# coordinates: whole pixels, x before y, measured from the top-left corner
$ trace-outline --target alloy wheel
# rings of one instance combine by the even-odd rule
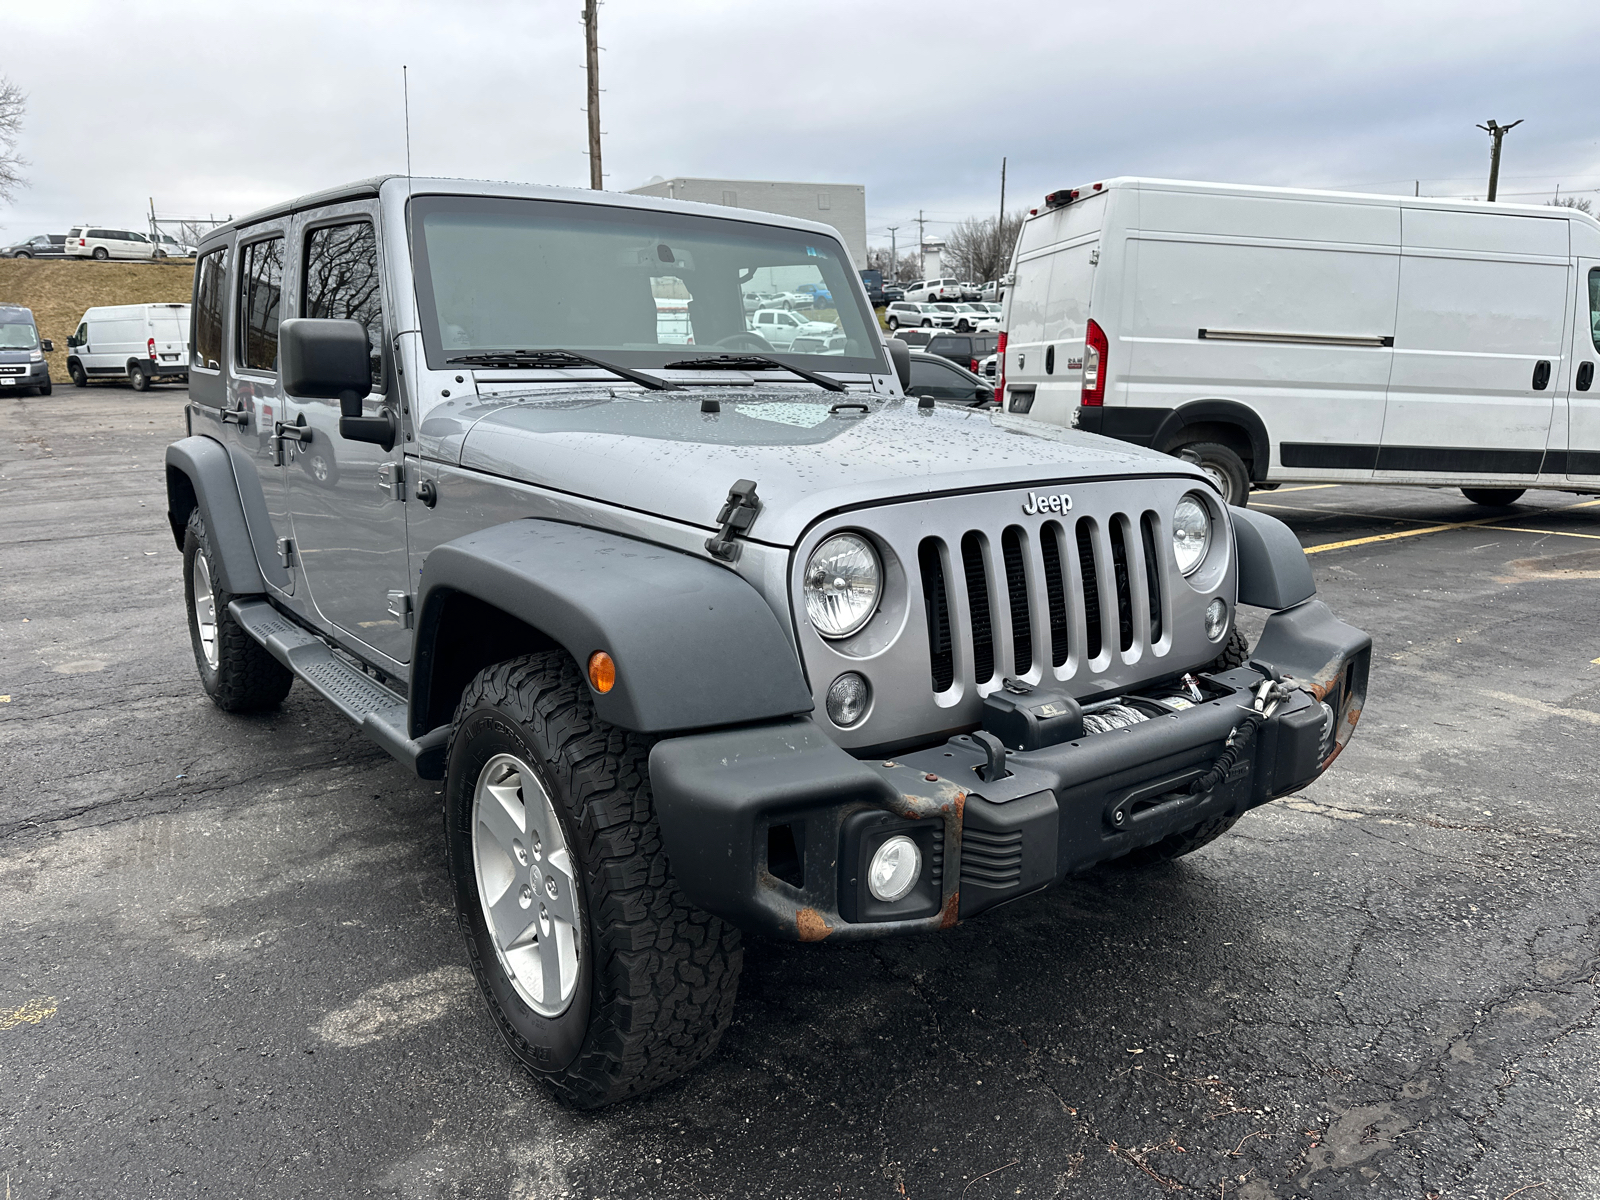
[[[208,558],[203,552],[194,556],[192,584],[195,619],[202,651],[208,666],[213,670],[218,669],[219,659],[215,593],[212,582]]]

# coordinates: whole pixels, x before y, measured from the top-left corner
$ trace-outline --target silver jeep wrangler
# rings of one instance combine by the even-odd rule
[[[575,1105],[600,1106],[670,1081],[711,1053],[729,1020],[741,966],[740,931],[819,942],[938,930],[1105,861],[1148,862],[1187,853],[1223,833],[1245,810],[1308,785],[1350,738],[1364,700],[1371,641],[1325,608],[1295,537],[1272,518],[1225,506],[1203,473],[1181,460],[967,403],[910,395],[906,347],[881,335],[854,266],[832,228],[754,212],[597,192],[391,177],[311,195],[221,226],[199,247],[193,304],[188,435],[166,454],[170,524],[182,553],[191,638],[204,689],[230,713],[277,705],[297,677],[423,779],[444,780],[444,835],[467,952],[492,1015],[514,1053]],[[832,297],[809,314],[838,332],[799,352],[770,343],[748,324],[749,296],[804,291]],[[1236,603],[1273,609],[1253,653],[1235,629]]]

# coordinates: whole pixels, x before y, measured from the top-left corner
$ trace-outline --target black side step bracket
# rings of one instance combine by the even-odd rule
[[[407,699],[336,656],[327,645],[262,599],[241,599],[230,602],[229,612],[242,628],[299,678],[333,705],[371,739],[423,779],[443,779],[445,772],[445,755],[449,726],[441,726],[414,740],[407,735]]]

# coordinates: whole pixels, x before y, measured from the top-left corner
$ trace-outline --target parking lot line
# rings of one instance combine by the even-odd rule
[[[1538,534],[1544,535],[1574,537],[1595,540],[1600,540],[1600,535],[1566,531],[1543,530],[1506,526],[1500,526],[1508,531]]]
[[[1287,511],[1343,516],[1360,519],[1377,519],[1418,524],[1428,524],[1426,520],[1389,515],[1353,512],[1316,507],[1274,504],[1262,502],[1253,502],[1251,507],[1280,509]]]
[[[1353,547],[1469,527],[1495,526],[1514,517],[1501,517],[1435,525],[1418,529],[1399,531],[1307,547],[1304,552],[1308,554]],[[1545,512],[1567,511],[1600,505],[1600,500],[1591,500],[1546,510]]]
[[[1338,484],[1324,484],[1320,485],[1299,485],[1291,487],[1283,487],[1272,490],[1280,493],[1284,493],[1311,490],[1318,490],[1338,487],[1344,485]]]

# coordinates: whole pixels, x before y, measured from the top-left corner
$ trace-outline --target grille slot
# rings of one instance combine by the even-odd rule
[[[1081,518],[1076,524],[1076,539],[1082,580],[1086,641],[1084,652],[1088,659],[1098,658],[1103,648],[1100,605],[1099,578],[1091,522],[1088,518]]]
[[[1114,583],[1117,605],[1120,649],[1124,652],[1130,650],[1133,644],[1133,612],[1129,558],[1124,522],[1120,517],[1113,517],[1109,529]]]
[[[1150,617],[1150,642],[1159,641],[1162,635],[1162,598],[1160,572],[1160,560],[1157,555],[1155,534],[1156,526],[1155,513],[1146,511],[1141,518],[1140,525]]]
[[[1065,577],[1063,568],[1061,543],[1062,529],[1056,522],[1049,522],[1041,530],[1040,545],[1046,594],[1052,665],[1059,668],[1067,662],[1070,649]]]
[[[950,613],[941,545],[938,539],[926,538],[920,543],[918,555],[922,579],[929,640],[931,681],[934,692],[948,691],[954,680],[954,665]]]
[[[1013,674],[1022,675],[1032,669],[1034,655],[1022,530],[1016,526],[1007,526],[1002,535],[1002,555],[1004,563],[1012,631],[1013,661]]]
[[[1013,885],[1020,881],[1022,872],[1022,830],[1016,830],[1003,833],[988,832],[967,826],[962,830],[960,876],[962,885],[975,884],[993,887],[1003,887]]]
[[[969,532],[962,537],[961,547],[968,597],[975,682],[981,684],[992,680],[994,673],[994,647],[984,540],[978,532]]]

